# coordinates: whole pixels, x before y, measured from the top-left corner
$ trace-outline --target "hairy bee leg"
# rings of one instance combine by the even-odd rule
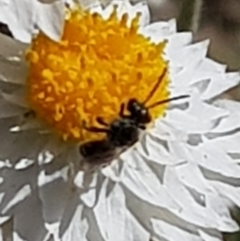
[[[146,126],[144,125],[139,125],[138,127],[143,130],[147,129],[146,128]]]
[[[92,126],[93,127],[87,127],[86,125],[86,121],[84,120],[82,120],[82,125],[83,129],[84,129],[91,132],[100,133],[107,133],[110,131],[108,129],[100,128]]]
[[[100,133],[106,133],[110,131],[107,129],[95,127],[86,127],[85,125],[84,129],[91,132]]]
[[[120,107],[119,116],[122,118],[129,118],[130,116],[129,115],[125,115],[124,112],[125,106],[123,102]]]
[[[102,117],[97,117],[96,120],[98,123],[104,126],[107,126],[108,128],[109,124],[108,124],[104,121]]]
[[[124,103],[121,103],[119,114],[120,118],[121,117],[124,115],[124,111],[125,107]]]

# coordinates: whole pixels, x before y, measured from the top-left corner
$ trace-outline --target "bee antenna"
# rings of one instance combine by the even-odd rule
[[[181,96],[175,97],[168,99],[162,100],[155,103],[154,103],[148,107],[146,108],[149,109],[156,107],[156,106],[164,104],[172,101],[181,99],[186,98],[190,97],[188,96],[190,95],[183,95]]]
[[[146,104],[151,98],[161,83],[167,71],[166,67],[165,67],[162,73],[158,79],[158,80],[153,88],[150,92],[149,94],[143,103],[144,104]]]

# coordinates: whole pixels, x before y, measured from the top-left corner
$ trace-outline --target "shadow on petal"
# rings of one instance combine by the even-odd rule
[[[42,241],[45,236],[46,236],[47,232],[47,231],[44,225],[44,221],[42,215],[42,206],[40,198],[39,198],[37,190],[34,190],[30,196],[18,205],[11,211],[14,215],[13,221],[14,223],[14,229],[18,234],[21,237],[25,240],[30,241],[32,240],[37,241]]]
[[[0,204],[0,210],[2,214],[3,211],[8,212],[6,211],[12,208],[10,207],[6,208],[7,206],[12,200],[15,196],[25,185],[29,185],[31,190],[33,190],[37,188],[37,175],[38,171],[36,165],[32,166],[29,166],[28,168],[20,170],[14,170],[13,168],[9,167],[5,167],[0,170],[0,175],[3,179],[3,181],[1,185],[0,186],[0,193],[4,193],[4,196]],[[19,200],[19,205],[22,201],[23,200]],[[15,206],[18,203],[16,202]]]

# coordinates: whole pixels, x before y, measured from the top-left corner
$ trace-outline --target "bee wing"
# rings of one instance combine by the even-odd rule
[[[86,143],[80,146],[80,152],[82,155],[82,162],[83,166],[84,166],[91,169],[97,167],[101,167],[111,163],[117,155],[117,153],[116,149],[111,143],[106,140],[101,140],[97,141],[94,141]]]

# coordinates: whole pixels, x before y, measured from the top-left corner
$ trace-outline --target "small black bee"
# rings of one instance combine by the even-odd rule
[[[145,130],[147,125],[152,122],[152,118],[148,110],[157,106],[171,101],[180,99],[188,97],[188,95],[184,95],[163,100],[157,102],[147,107],[146,104],[151,98],[159,86],[165,75],[167,70],[166,71],[166,67],[163,72],[159,78],[157,82],[143,103],[132,97],[128,102],[126,108],[129,114],[128,115],[124,114],[125,106],[124,102],[120,105],[119,117],[110,123],[109,124],[104,121],[102,117],[97,117],[96,121],[102,126],[102,128],[96,127],[87,127],[85,122],[83,122],[83,128],[91,132],[100,133],[106,133],[106,138],[102,140],[96,141],[92,141],[85,143],[80,146],[80,152],[87,162],[92,163],[110,163],[114,158],[116,154],[115,151],[117,148],[123,151],[127,148],[131,146],[138,141],[140,134],[141,130]]]

